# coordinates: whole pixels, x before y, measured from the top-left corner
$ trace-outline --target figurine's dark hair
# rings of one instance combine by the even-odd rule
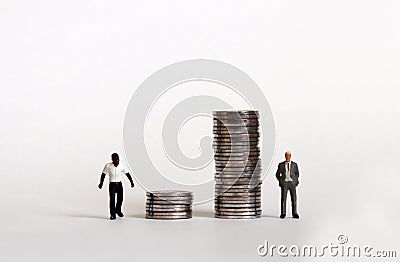
[[[113,153],[111,156],[111,158],[118,157],[120,156],[116,153]]]

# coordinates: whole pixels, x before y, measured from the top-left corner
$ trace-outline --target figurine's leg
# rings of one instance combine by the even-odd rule
[[[291,199],[292,209],[292,215],[298,214],[297,213],[297,200],[296,189],[295,185],[292,185],[289,190],[290,190]]]
[[[115,187],[114,185],[110,183],[109,188],[109,199],[110,197],[109,201],[110,213],[111,216],[115,216],[116,212],[115,207],[115,194],[116,192]]]
[[[281,189],[281,215],[285,215],[286,213],[286,201],[288,188],[286,186],[282,186]]]
[[[117,213],[121,213],[121,209],[123,200],[123,188],[122,183],[119,183],[117,193],[117,198],[116,211]]]

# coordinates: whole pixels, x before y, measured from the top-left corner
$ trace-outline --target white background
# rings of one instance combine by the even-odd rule
[[[399,116],[400,58],[400,2],[394,0],[280,1],[45,1],[4,1],[0,2],[0,86],[1,90],[0,169],[1,180],[0,201],[0,261],[107,261],[111,259],[192,261],[197,260],[279,261],[283,258],[258,257],[256,248],[266,240],[275,245],[309,244],[322,245],[336,242],[340,233],[348,235],[349,244],[370,245],[376,249],[397,250],[400,231],[398,151],[400,126]],[[151,221],[144,219],[145,191],[138,186],[131,190],[125,180],[124,220],[108,221],[107,187],[101,191],[96,188],[102,167],[114,151],[120,152],[124,162],[122,134],[123,118],[129,99],[143,80],[155,71],[171,63],[196,58],[219,60],[233,65],[248,73],[263,90],[271,106],[276,122],[276,154],[263,186],[263,215],[261,219],[246,221],[229,221],[213,219],[213,204],[194,207],[194,219],[183,221]],[[283,160],[283,152],[290,148],[301,172],[298,196],[300,220],[279,219],[279,190],[274,174],[277,163]],[[327,256],[324,260],[341,261]]]

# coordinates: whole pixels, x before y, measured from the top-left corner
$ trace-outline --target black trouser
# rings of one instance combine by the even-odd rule
[[[122,182],[110,182],[109,187],[109,192],[110,202],[109,200],[110,208],[110,214],[111,216],[115,216],[116,213],[120,213],[121,211],[122,204],[123,200],[123,189]],[[117,202],[115,206],[115,196],[117,193]]]
[[[292,215],[297,214],[297,204],[296,187],[294,183],[289,181],[284,181],[282,182],[281,193],[281,214],[286,214],[286,202],[288,189],[290,191],[291,199],[292,211]]]

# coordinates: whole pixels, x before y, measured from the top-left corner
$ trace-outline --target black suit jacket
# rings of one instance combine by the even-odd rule
[[[276,173],[276,178],[277,178],[279,182],[279,186],[282,187],[286,176],[286,170],[285,165],[286,161],[284,161],[280,163],[279,162],[278,167]],[[290,177],[292,178],[293,182],[295,185],[296,187],[299,183],[299,172],[298,167],[296,162],[291,161],[290,171]]]

